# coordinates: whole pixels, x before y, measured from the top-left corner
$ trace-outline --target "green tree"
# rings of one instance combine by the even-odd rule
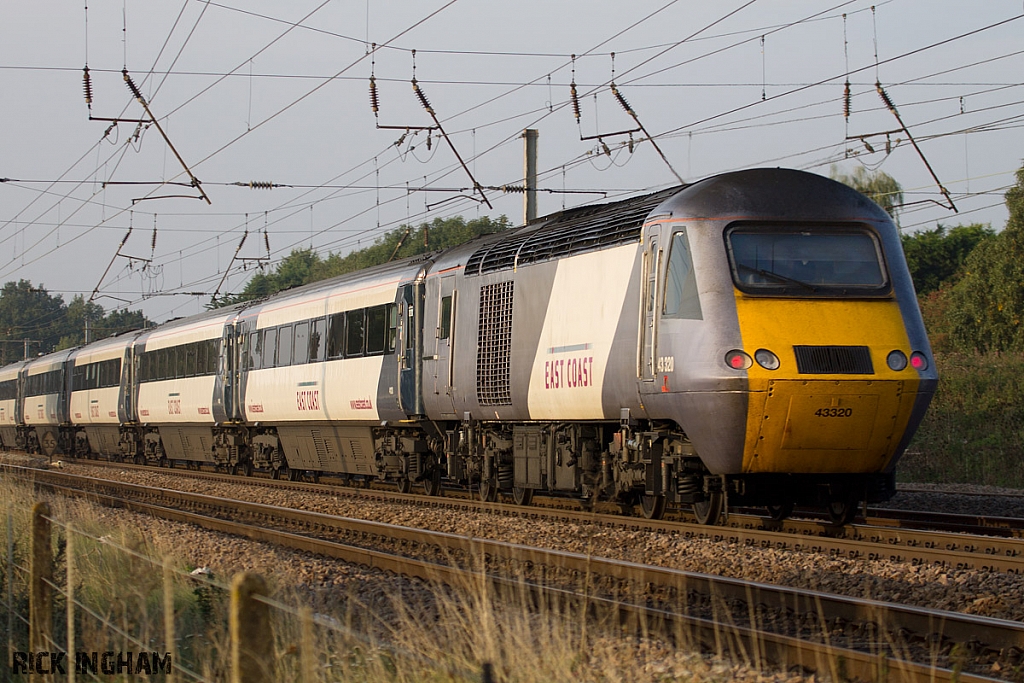
[[[311,249],[295,249],[279,263],[276,269],[268,273],[260,272],[255,274],[246,285],[242,292],[234,296],[225,296],[211,301],[210,307],[215,308],[264,297],[268,295],[310,282],[311,272],[315,265],[320,263],[320,257]]]
[[[66,305],[61,296],[49,294],[43,285],[35,287],[27,280],[7,282],[0,291],[0,365],[23,359],[27,340],[29,356],[33,356],[84,344],[85,326],[88,319],[92,341],[131,329],[141,328],[151,324],[140,311],[121,310],[106,314],[101,306],[87,301],[80,295],[74,297],[70,305]]]
[[[150,322],[141,311],[115,310],[107,314],[102,307],[97,304],[85,301],[81,295],[76,295],[66,307],[65,324],[65,332],[56,346],[55,351],[82,345],[86,340],[86,327],[89,331],[89,341],[95,341],[131,330],[140,329],[151,326]]]
[[[961,277],[950,291],[945,316],[952,342],[960,349],[986,351],[1024,351],[1024,220],[1024,166],[1016,172],[1017,183],[1005,195],[1009,218],[1004,230],[990,239],[982,240],[966,259]]]
[[[935,291],[952,280],[964,264],[967,257],[980,242],[995,235],[994,230],[983,224],[956,225],[950,228],[940,225],[932,230],[926,230],[911,234],[901,234],[903,248],[910,271],[919,297],[923,297]]]
[[[24,340],[28,340],[29,355],[52,352],[64,332],[64,302],[60,296],[51,296],[42,285],[35,287],[28,280],[8,281],[0,291],[0,336],[3,342],[0,346],[0,359],[4,364],[22,358],[24,353]]]
[[[495,220],[485,217],[469,220],[459,217],[445,219],[437,218],[416,228],[405,225],[386,233],[369,246],[343,256],[333,253],[323,260],[313,249],[295,250],[271,272],[254,274],[239,295],[222,297],[210,303],[211,308],[260,298],[296,286],[314,282],[386,263],[391,260],[406,258],[459,245],[477,237],[506,230],[512,225],[505,216]]]
[[[342,257],[334,253],[312,270],[315,281],[386,263],[390,260],[406,258],[437,250],[446,249],[465,243],[479,236],[504,231],[512,225],[504,215],[496,220],[485,217],[468,220],[460,216],[446,219],[436,218],[430,223],[421,224],[418,228],[403,226],[387,233],[370,246]]]
[[[830,171],[830,177],[866,195],[887,212],[898,225],[898,211],[903,202],[903,191],[901,185],[891,176],[881,171],[870,172],[861,166],[857,166],[850,175],[843,173],[834,165]]]
[[[85,301],[83,295],[76,295],[66,307],[62,335],[54,350],[69,348],[83,344],[85,340],[85,330],[87,323],[92,331],[103,320],[105,310],[97,304]],[[106,335],[93,331],[90,335],[90,339],[94,340]]]

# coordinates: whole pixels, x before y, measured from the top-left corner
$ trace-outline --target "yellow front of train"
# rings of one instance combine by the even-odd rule
[[[935,376],[931,353],[921,333],[916,303],[905,300],[914,294],[894,284],[892,270],[906,268],[901,254],[887,254],[884,224],[843,222],[818,225],[742,223],[725,231],[733,277],[736,310],[743,347],[727,354],[726,363],[748,373],[747,425],[742,467],[743,473],[866,474],[889,471],[933,392]]]

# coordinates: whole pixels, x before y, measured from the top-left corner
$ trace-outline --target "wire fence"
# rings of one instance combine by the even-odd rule
[[[443,662],[381,638],[387,628],[359,628],[376,622],[372,615],[346,623],[301,604],[292,604],[270,596],[265,578],[250,572],[237,573],[228,583],[216,578],[204,568],[190,571],[175,566],[170,557],[157,558],[111,534],[97,535],[53,515],[47,502],[37,502],[30,511],[9,502],[6,512],[6,549],[2,573],[7,659],[0,681],[31,675],[61,676],[71,681],[133,680],[132,676],[163,676],[163,680],[186,683],[297,681],[307,683],[355,677],[365,681],[377,678],[378,671],[390,680],[416,680],[416,671],[441,680],[491,683],[495,677],[489,662],[472,669],[456,661]]]

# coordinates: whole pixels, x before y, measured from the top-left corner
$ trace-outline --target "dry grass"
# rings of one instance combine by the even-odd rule
[[[626,635],[584,618],[578,603],[539,605],[526,589],[496,598],[487,582],[473,579],[458,587],[410,583],[380,575],[377,588],[368,580],[352,582],[347,590],[314,596],[309,589],[297,588],[292,576],[269,576],[272,607],[274,681],[386,681],[390,683],[480,681],[483,662],[493,665],[495,680],[528,683],[571,680],[614,683],[619,681],[716,680],[757,677],[756,672],[706,657],[632,631]],[[76,651],[168,651],[164,628],[164,577],[159,542],[144,529],[113,521],[123,516],[78,500],[51,499],[56,584],[65,585],[67,563],[67,520],[73,520],[76,599],[98,616],[76,609]],[[189,567],[172,557],[175,643],[175,661],[208,681],[226,681],[228,656],[227,592],[221,587],[198,582],[188,576]],[[0,479],[0,492],[14,527],[15,565],[27,565],[30,511],[36,495],[27,487]],[[63,647],[67,637],[65,599],[56,595],[53,640]],[[13,584],[16,612],[27,614],[24,576],[17,575]],[[11,633],[15,650],[26,650],[27,630],[18,622]],[[0,577],[8,576],[5,551],[0,555]],[[7,643],[6,620],[0,619],[1,640]],[[116,676],[102,676],[103,680],[121,680]]]

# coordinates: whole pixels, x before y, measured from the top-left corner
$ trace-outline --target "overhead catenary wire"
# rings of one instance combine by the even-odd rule
[[[308,92],[260,122],[250,130],[233,139],[200,161],[195,166],[211,158],[239,140],[297,104],[319,90],[331,80],[328,79]],[[459,0],[449,0],[444,5],[428,14],[398,33],[393,40],[398,38],[424,23],[457,2]],[[216,84],[216,82],[204,89],[171,112],[171,114],[187,104]],[[266,50],[291,30],[292,26],[281,35],[277,37],[259,51],[257,55]],[[363,58],[359,58],[349,65],[343,68],[337,75],[341,75],[360,62]],[[331,0],[326,0],[305,16],[303,21],[327,4]],[[33,263],[50,254],[54,250],[50,250],[29,261]],[[82,233],[70,241],[75,241],[88,233]]]

